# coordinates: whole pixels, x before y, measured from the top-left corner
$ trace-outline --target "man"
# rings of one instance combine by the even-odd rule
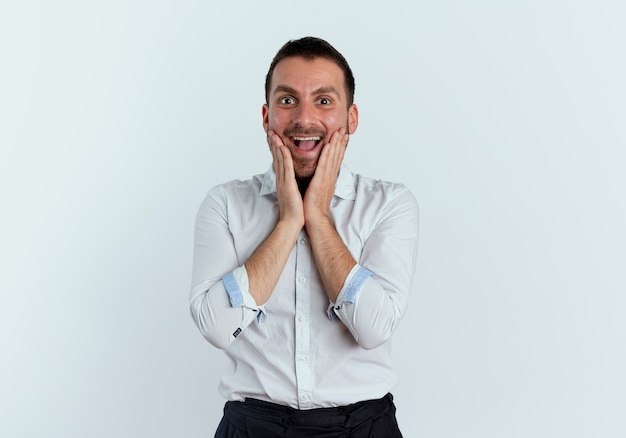
[[[286,43],[275,56],[266,78],[266,101],[262,109],[263,125],[273,160],[272,169],[247,181],[234,181],[212,188],[201,205],[196,221],[193,274],[190,301],[192,317],[206,340],[227,353],[229,364],[220,381],[219,392],[228,400],[215,437],[401,437],[390,392],[397,380],[390,364],[390,338],[407,308],[416,262],[418,211],[415,199],[405,187],[352,174],[342,163],[349,137],[358,127],[358,108],[353,102],[354,78],[345,58],[325,40],[308,37]]]

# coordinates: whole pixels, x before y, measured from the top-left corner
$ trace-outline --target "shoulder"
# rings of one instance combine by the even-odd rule
[[[380,199],[388,202],[397,199],[403,199],[416,201],[414,196],[408,187],[401,183],[388,181],[370,177],[354,173],[352,174],[355,190],[356,198],[372,199]]]
[[[210,211],[217,212],[225,216],[231,205],[245,205],[255,198],[259,196],[263,180],[263,173],[244,180],[234,179],[214,186],[207,191],[199,209],[201,213]]]
[[[354,199],[354,205],[355,211],[360,211],[361,214],[372,215],[376,217],[377,222],[395,221],[400,221],[414,223],[418,223],[420,214],[417,200],[409,188],[405,185],[401,183],[382,180],[357,174],[352,174],[355,192]]]
[[[264,174],[259,174],[244,180],[238,179],[234,179],[217,185],[209,189],[206,196],[209,198],[226,200],[233,197],[237,198],[247,196],[258,195],[263,184]]]

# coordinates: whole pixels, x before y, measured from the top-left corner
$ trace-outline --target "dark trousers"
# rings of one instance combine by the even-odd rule
[[[295,438],[402,438],[395,416],[396,411],[392,395],[389,394],[381,399],[366,401],[338,408],[323,408],[307,410],[299,410],[288,407],[254,399],[248,399],[244,402],[226,402],[224,409],[224,414],[214,438],[272,438],[276,437]]]

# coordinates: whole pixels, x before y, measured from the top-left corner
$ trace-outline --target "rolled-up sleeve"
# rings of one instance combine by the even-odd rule
[[[407,308],[416,270],[419,219],[419,212],[416,200],[408,189],[400,188],[383,210],[372,232],[367,239],[357,265],[351,270],[337,299],[328,310],[333,313],[345,324],[359,344],[366,349],[376,348],[389,340],[404,315]]]
[[[264,308],[257,305],[248,290],[248,280],[244,265],[238,259],[235,249],[232,235],[228,227],[227,200],[223,187],[219,186],[210,191],[199,208],[195,223],[192,281],[190,296],[190,309],[192,317],[200,332],[210,343],[219,348],[226,349],[248,325],[256,320],[262,320]]]

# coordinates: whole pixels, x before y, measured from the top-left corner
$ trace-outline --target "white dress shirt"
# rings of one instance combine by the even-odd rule
[[[406,187],[353,174],[342,165],[329,212],[337,231],[357,263],[346,279],[335,303],[329,301],[317,269],[306,229],[301,231],[271,297],[260,307],[249,292],[247,275],[244,264],[275,227],[279,214],[274,174],[272,170],[245,181],[232,181],[211,189],[199,209],[196,221],[190,306],[193,319],[204,337],[213,345],[224,350],[230,360],[219,385],[219,391],[228,400],[260,399],[301,409],[341,406],[360,401],[381,398],[396,385],[396,375],[390,364],[391,336],[405,313],[415,273],[418,231],[418,208],[414,197]]]

